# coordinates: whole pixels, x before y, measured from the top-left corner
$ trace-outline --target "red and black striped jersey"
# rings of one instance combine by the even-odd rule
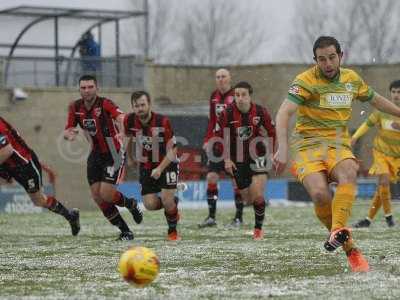
[[[167,154],[169,150],[176,146],[176,142],[170,120],[167,117],[157,113],[151,112],[151,117],[148,124],[142,124],[138,116],[132,113],[126,115],[124,121],[124,129],[126,134],[133,137],[136,143],[136,155],[139,162],[140,160],[140,167],[149,170],[156,168],[161,162]]]
[[[110,99],[98,96],[90,109],[85,108],[84,100],[78,99],[70,104],[69,109],[67,122],[65,129],[73,128],[79,125],[86,133],[86,135],[91,143],[92,151],[102,153],[111,153],[109,143],[114,146],[116,151],[120,151],[121,145],[115,136],[119,133],[118,128],[115,123],[116,118],[123,113]]]
[[[218,118],[221,114],[226,108],[226,107],[234,102],[234,90],[233,88],[225,93],[221,93],[218,89],[213,92],[210,97],[209,104],[210,111],[209,112],[209,118],[207,130],[204,140],[204,143],[207,143],[209,139],[213,136],[216,130],[218,130],[217,126],[217,122]]]
[[[234,102],[233,104],[228,106],[218,119],[218,123],[220,128],[216,133],[216,136],[223,138],[225,141],[229,138],[230,157],[233,162],[248,162],[254,159],[254,155],[259,156],[265,156],[268,150],[273,150],[275,146],[276,135],[275,128],[267,109],[252,102],[248,113],[242,113]],[[272,147],[270,149],[266,149],[265,145],[260,141],[266,140],[267,144],[272,143]]]
[[[20,135],[17,130],[10,125],[7,121],[0,116],[0,149],[8,145],[11,145],[13,149],[13,154],[6,160],[0,165],[3,167],[12,168],[18,165],[23,165],[28,163],[32,158],[32,151]]]

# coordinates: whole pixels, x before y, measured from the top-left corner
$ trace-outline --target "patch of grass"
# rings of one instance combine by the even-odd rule
[[[399,299],[400,262],[398,254],[400,247],[398,227],[388,229],[381,214],[369,229],[354,229],[354,238],[370,262],[372,271],[366,274],[353,274],[348,269],[346,258],[343,252],[327,253],[323,248],[327,233],[315,217],[312,207],[268,207],[265,226],[265,239],[256,243],[251,238],[254,215],[252,208],[246,208],[244,219],[246,224],[240,229],[226,227],[233,215],[233,209],[218,209],[218,227],[199,230],[196,225],[204,218],[205,210],[184,210],[182,221],[179,226],[182,242],[174,243],[165,241],[166,225],[163,212],[145,212],[144,224],[134,226],[130,214],[123,213],[124,218],[128,221],[135,234],[135,240],[131,242],[117,242],[118,231],[106,221],[99,211],[81,213],[82,232],[76,237],[70,236],[70,229],[62,218],[49,213],[35,214],[0,214],[0,298],[21,299],[183,299],[316,299]],[[158,279],[146,288],[139,289],[129,285],[123,281],[117,271],[118,256],[131,245],[140,245],[152,248],[157,252],[161,262],[161,270]],[[352,222],[365,215],[368,208],[365,200],[354,207]],[[398,210],[400,204],[394,203],[394,210]]]

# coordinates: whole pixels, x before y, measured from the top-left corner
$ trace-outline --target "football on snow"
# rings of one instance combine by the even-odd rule
[[[158,276],[159,270],[159,260],[156,254],[151,249],[144,247],[131,247],[121,255],[119,262],[119,271],[123,278],[128,282],[135,285],[135,286],[142,287],[152,282]]]

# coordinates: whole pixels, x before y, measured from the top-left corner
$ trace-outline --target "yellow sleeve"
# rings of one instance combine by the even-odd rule
[[[380,113],[377,111],[376,111],[372,113],[365,122],[368,127],[372,127],[380,121]]]
[[[379,121],[379,115],[376,111],[369,116],[367,120],[363,122],[353,135],[352,138],[353,139],[357,139],[364,135],[365,133]]]
[[[312,95],[310,91],[311,89],[305,82],[297,78],[296,78],[291,85],[288,92],[288,100],[300,105],[304,103],[304,101],[308,100],[311,96]]]
[[[359,81],[359,85],[357,99],[363,102],[372,100],[375,95],[375,94],[374,90],[365,83],[363,79],[359,76],[358,77]]]
[[[370,127],[368,126],[366,122],[363,122],[361,125],[356,131],[353,135],[352,138],[353,140],[357,140],[358,139],[362,136],[368,131]]]

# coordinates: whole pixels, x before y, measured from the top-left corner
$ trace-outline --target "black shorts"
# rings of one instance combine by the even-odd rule
[[[170,165],[162,172],[160,177],[157,180],[151,177],[151,171],[153,170],[149,170],[142,168],[140,169],[140,173],[141,195],[157,193],[161,192],[162,189],[176,189],[177,184],[178,180],[179,171],[177,163],[170,163]]]
[[[25,189],[27,193],[36,193],[41,189],[42,185],[42,169],[40,163],[36,154],[33,151],[31,152],[32,158],[28,163],[24,164],[19,164],[15,167],[11,168],[8,168],[9,175],[13,178]]]
[[[234,171],[234,178],[236,182],[238,189],[241,190],[247,188],[251,185],[253,175],[266,174],[268,175],[268,169],[267,169],[265,164],[257,164],[253,161],[245,163],[235,163],[237,169],[235,170]]]
[[[213,172],[217,173],[226,172],[225,169],[225,165],[223,160],[222,160],[219,162],[213,162],[209,160],[207,163],[208,171],[208,173]]]
[[[119,167],[114,165],[114,161],[111,154],[103,154],[95,152],[91,152],[87,160],[87,178],[89,185],[99,182],[104,182],[112,184],[116,184],[120,178],[123,171],[124,163],[124,155],[121,159]]]

